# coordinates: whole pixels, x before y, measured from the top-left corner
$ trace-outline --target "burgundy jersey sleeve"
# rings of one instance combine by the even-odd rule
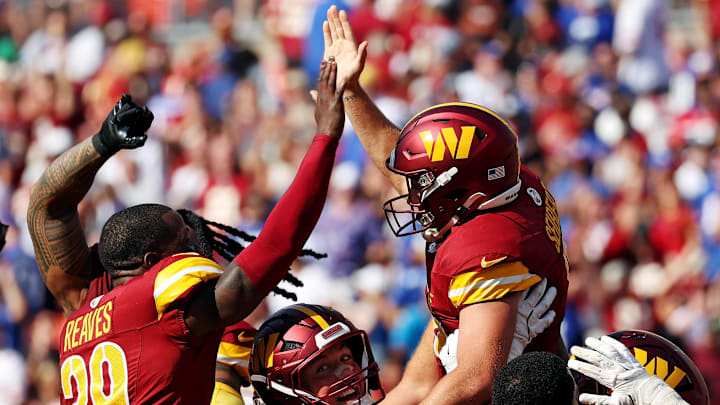
[[[250,386],[250,381],[249,372],[248,368],[250,355],[254,338],[257,331],[253,326],[244,321],[240,321],[225,328],[218,351],[217,362],[233,368],[241,378],[244,386]]]
[[[161,268],[157,273],[154,281],[153,296],[158,318],[160,318],[172,309],[184,306],[193,291],[205,282],[218,278],[223,272],[222,268],[215,262],[196,253],[182,253],[174,255],[158,264]]]

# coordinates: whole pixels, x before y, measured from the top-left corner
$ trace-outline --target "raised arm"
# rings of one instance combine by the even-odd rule
[[[292,261],[297,257],[320,216],[326,198],[329,181],[339,137],[342,132],[344,121],[343,105],[341,100],[343,87],[336,89],[335,83],[336,67],[335,62],[323,63],[318,82],[318,94],[315,113],[317,124],[317,133],[299,169],[293,182],[272,211],[258,237],[234,259],[219,278],[216,285],[209,284],[193,297],[185,313],[186,324],[192,333],[199,336],[238,321],[247,316],[286,274]]]
[[[364,148],[372,161],[389,180],[395,189],[402,194],[408,192],[403,177],[391,172],[386,168],[385,163],[391,152],[396,146],[400,131],[378,108],[359,84],[359,77],[364,67],[365,59],[367,55],[367,42],[363,42],[358,46],[346,14],[344,10],[338,12],[337,6],[331,6],[327,12],[327,21],[324,22],[323,29],[325,45],[325,58],[334,57],[338,65],[338,83],[345,83],[346,88],[343,97],[345,110]]]
[[[31,189],[27,220],[38,266],[48,288],[68,315],[79,307],[85,298],[90,276],[90,254],[84,232],[80,225],[77,206],[88,191],[98,170],[107,159],[122,148],[135,148],[143,145],[146,138],[145,132],[149,127],[153,118],[152,113],[134,104],[129,95],[124,95],[105,120],[99,133],[68,150],[51,163]]]

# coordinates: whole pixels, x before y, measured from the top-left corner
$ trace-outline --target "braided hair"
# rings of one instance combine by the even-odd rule
[[[214,252],[230,262],[246,247],[238,241],[238,239],[250,243],[257,238],[245,232],[224,224],[210,221],[189,210],[181,209],[177,211],[183,218],[185,223],[194,229],[197,235],[201,252],[205,257],[212,258]],[[276,286],[273,292],[293,301],[297,301],[296,294]],[[317,259],[321,259],[328,256],[324,253],[319,253],[309,249],[303,249],[299,256],[309,256]],[[296,287],[303,287],[303,282],[288,272],[283,279]]]

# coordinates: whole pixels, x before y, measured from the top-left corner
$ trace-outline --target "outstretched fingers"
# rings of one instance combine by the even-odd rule
[[[359,46],[357,51],[356,62],[357,64],[360,68],[362,70],[365,64],[367,53],[368,42],[367,41],[363,41]]]
[[[332,45],[333,43],[333,39],[331,35],[330,25],[328,21],[324,21],[323,24],[323,34],[325,50],[327,51]],[[326,57],[324,58],[327,58],[327,54]]]
[[[338,10],[336,6],[331,6],[328,12],[328,20],[330,24],[331,31],[333,39],[342,40],[340,39],[345,39],[344,31],[340,20]]]
[[[346,39],[351,40],[356,45],[356,40],[346,12],[345,10],[340,10],[339,15],[340,26],[342,29],[342,37]]]
[[[327,78],[329,74],[328,67],[329,63],[324,60],[321,64],[320,74],[318,76],[318,80],[317,87],[320,98],[324,94],[327,81]]]
[[[327,90],[329,94],[334,94],[335,90],[335,85],[337,73],[337,65],[335,62],[333,57],[330,57],[329,66],[328,70],[329,70],[326,86],[327,86]]]
[[[585,342],[586,346],[587,346],[609,359],[613,361],[617,361],[622,360],[622,357],[613,346],[604,341],[603,340],[591,337],[588,337]]]
[[[334,21],[338,13],[336,5],[332,5],[327,11],[326,17],[328,23],[328,27],[331,39],[333,42],[341,38],[339,36],[340,32],[335,25]]]
[[[602,369],[592,364],[581,361],[574,359],[569,359],[568,362],[568,368],[569,368],[580,373],[597,381],[601,380],[604,374]]]
[[[578,400],[579,400],[581,404],[590,405],[619,405],[619,403],[613,398],[609,396],[590,394],[586,394],[584,393],[579,396]]]
[[[611,337],[607,336],[603,336],[599,339],[605,343],[609,346],[612,347],[619,357],[623,359],[626,363],[631,364],[637,362],[636,358],[624,344],[617,340]]]
[[[533,307],[537,306],[538,303],[545,292],[547,287],[547,279],[543,278],[539,283],[525,291],[529,291],[526,299],[531,306]]]

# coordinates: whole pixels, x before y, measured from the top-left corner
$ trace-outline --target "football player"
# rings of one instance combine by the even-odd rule
[[[260,328],[253,344],[250,366],[251,379],[256,393],[266,405],[297,404],[307,404],[344,405],[349,404],[370,405],[384,398],[377,375],[378,371],[365,332],[357,329],[340,313],[330,308],[317,305],[297,304],[274,313]],[[530,340],[549,326],[554,321],[554,312],[549,309],[556,295],[556,288],[547,288],[544,281],[531,288],[523,297],[516,320],[516,333],[517,337],[513,342],[512,352],[521,353]]]
[[[324,24],[325,58],[334,57],[338,64],[338,77],[347,84],[344,99],[346,113],[372,161],[387,177],[401,195],[385,203],[386,218],[396,236],[420,233],[426,240],[427,283],[426,296],[433,318],[410,361],[399,384],[386,398],[387,403],[420,404],[484,403],[490,400],[492,381],[498,370],[508,361],[521,294],[545,277],[559,294],[552,307],[557,316],[550,327],[530,342],[527,350],[552,352],[568,358],[560,333],[560,324],[564,315],[568,280],[568,268],[561,228],[554,199],[540,179],[520,163],[517,136],[508,123],[492,111],[470,103],[451,103],[434,106],[419,113],[402,128],[397,128],[375,106],[357,81],[365,61],[367,42],[357,45],[346,15],[333,6],[328,11],[328,19]]]
[[[338,405],[353,404],[370,405],[384,398],[378,375],[378,367],[374,359],[366,332],[358,329],[343,315],[331,308],[318,305],[296,304],[277,311],[261,325],[254,340],[250,364],[250,377],[256,393],[265,405],[308,405],[315,404]]]
[[[290,187],[276,205],[258,238],[233,259],[224,272],[217,263],[200,255],[195,236],[178,212],[159,204],[145,204],[128,208],[113,215],[103,227],[98,250],[102,266],[94,266],[76,209],[103,163],[118,151],[142,146],[153,117],[149,110],[138,106],[125,94],[109,114],[98,134],[68,150],[52,162],[32,189],[28,214],[28,222],[40,270],[48,287],[62,306],[68,319],[62,329],[60,344],[62,404],[90,403],[197,404],[210,402],[217,350],[224,327],[240,320],[254,309],[286,274],[290,264],[298,255],[318,218],[324,203],[335,152],[344,122],[341,86],[335,86],[336,66],[334,62],[322,62],[315,115],[318,131]]]

